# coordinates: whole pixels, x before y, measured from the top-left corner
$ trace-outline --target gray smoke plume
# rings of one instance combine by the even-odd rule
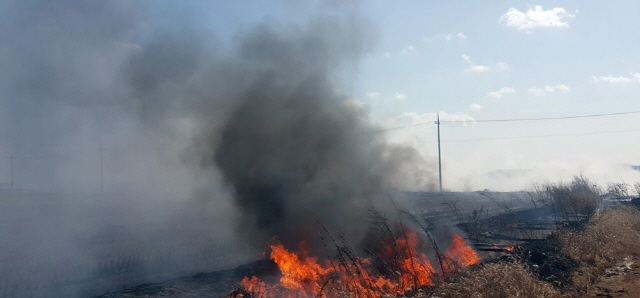
[[[215,164],[234,191],[235,202],[241,211],[240,226],[253,228],[267,236],[277,236],[286,243],[300,240],[300,233],[320,223],[345,232],[354,240],[366,230],[367,212],[371,207],[384,208],[389,205],[387,194],[407,165],[419,162],[417,154],[411,149],[387,145],[368,122],[366,113],[350,104],[349,99],[340,93],[341,85],[338,81],[341,66],[355,63],[368,45],[368,33],[362,24],[354,20],[326,19],[301,28],[279,31],[264,26],[244,36],[239,51],[245,76],[251,78],[237,97],[232,99],[232,108],[219,129],[214,130],[204,142],[210,145],[203,155],[205,164]]]
[[[194,147],[189,155],[194,156],[200,166],[218,172],[233,193],[233,200],[240,213],[236,222],[241,233],[256,241],[260,245],[274,235],[291,245],[305,237],[314,237],[319,224],[345,232],[355,241],[366,231],[367,211],[372,207],[385,209],[389,205],[388,192],[408,175],[413,175],[411,181],[419,181],[421,188],[430,187],[430,171],[419,170],[425,163],[413,148],[388,145],[369,122],[366,111],[345,95],[360,57],[372,47],[375,37],[366,21],[353,15],[318,18],[305,25],[283,25],[268,23],[240,32],[237,43],[231,45],[231,53],[205,57],[197,47],[203,42],[183,41],[179,43],[168,43],[166,38],[159,44],[148,46],[130,63],[131,85],[142,106],[151,105],[144,111],[162,115],[178,108],[197,120]]]

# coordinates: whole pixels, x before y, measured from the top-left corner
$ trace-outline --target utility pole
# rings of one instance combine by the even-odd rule
[[[10,190],[12,193],[13,189],[14,180],[13,171],[13,156],[11,152],[10,157],[10,165],[11,179],[11,183]]]
[[[439,111],[437,114],[437,121],[435,121],[435,124],[437,124],[437,128],[438,148],[438,156],[439,176],[439,189],[441,193],[442,191],[442,174],[441,155],[441,151],[440,132],[440,124],[441,124],[439,116]]]
[[[103,193],[103,152],[104,150],[102,144],[100,146],[100,170],[101,188],[101,193]]]

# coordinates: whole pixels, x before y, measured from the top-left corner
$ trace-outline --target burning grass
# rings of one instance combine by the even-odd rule
[[[412,295],[425,288],[433,286],[443,278],[442,274],[450,275],[462,269],[479,263],[481,257],[458,235],[453,235],[453,241],[443,257],[442,272],[440,276],[425,253],[421,251],[419,234],[403,226],[403,233],[390,239],[384,240],[380,251],[373,257],[358,257],[352,250],[338,245],[338,253],[335,258],[321,261],[316,257],[310,256],[302,243],[301,247],[295,252],[287,250],[282,244],[276,243],[270,245],[270,258],[278,265],[281,275],[278,283],[268,284],[254,276],[244,278],[239,288],[229,296],[234,297],[269,298],[344,297],[376,298]]]
[[[462,268],[478,264],[480,262],[480,258],[476,251],[468,245],[467,245],[462,237],[456,234],[453,235],[453,240],[449,248],[445,254],[445,258],[443,264],[443,272],[446,274],[453,273],[461,268]]]

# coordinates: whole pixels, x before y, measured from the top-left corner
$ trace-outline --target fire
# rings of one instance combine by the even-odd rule
[[[392,243],[386,243],[382,248],[381,256],[386,259],[395,259],[396,262],[389,262],[397,266],[398,278],[401,285],[416,285],[418,288],[433,285],[432,277],[436,272],[424,253],[418,253],[416,249],[419,244],[419,238],[417,233],[405,228],[405,233],[403,237],[399,237]]]
[[[288,251],[282,244],[270,245],[271,252],[270,257],[277,265],[282,275],[277,285],[270,285],[255,277],[245,277],[240,283],[255,298],[287,298],[320,297],[320,293],[325,297],[339,297],[346,293],[356,297],[369,298],[378,298],[388,294],[397,295],[405,293],[409,289],[415,289],[433,285],[433,278],[435,271],[425,254],[417,251],[419,244],[418,234],[405,228],[405,234],[391,241],[385,242],[380,252],[380,258],[390,273],[382,274],[373,266],[371,259],[352,256],[338,260],[319,262],[317,258],[309,256],[303,244],[297,252]]]
[[[504,246],[500,247],[496,245],[495,244],[492,248],[496,250],[502,250],[508,252],[513,252],[515,248],[514,246]]]
[[[310,256],[302,241],[297,252],[288,251],[281,243],[269,245],[271,250],[270,257],[277,265],[282,275],[278,284],[267,284],[255,276],[245,278],[240,282],[251,298],[280,298],[343,297],[347,294],[352,297],[371,298],[380,298],[389,295],[402,295],[414,290],[433,285],[436,272],[425,254],[419,251],[420,239],[416,232],[404,228],[404,234],[384,242],[376,260],[383,266],[375,266],[370,258],[360,258],[350,252],[342,253],[334,260],[319,261],[317,257]],[[478,264],[481,257],[458,235],[454,235],[452,243],[445,255],[446,260],[443,265],[443,273],[448,274],[459,268]],[[234,297],[245,297],[241,292]],[[384,267],[384,272],[379,271],[379,267]]]
[[[443,265],[443,270],[447,273],[454,271],[456,268],[472,266],[477,264],[480,262],[480,258],[478,254],[468,245],[460,235],[454,234],[453,236],[453,240],[449,248],[445,254],[445,261]]]
[[[280,281],[283,287],[289,290],[311,292],[319,292],[322,285],[319,283],[324,275],[325,276],[332,271],[323,267],[317,262],[317,258],[309,257],[303,241],[300,246],[298,253],[289,252],[280,244],[271,246],[271,257],[278,266],[283,275]]]

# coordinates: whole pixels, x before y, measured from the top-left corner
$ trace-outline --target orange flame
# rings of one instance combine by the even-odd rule
[[[291,252],[287,250],[280,244],[270,245],[271,251],[270,257],[277,265],[282,274],[279,285],[268,285],[255,276],[250,278],[246,277],[241,281],[241,285],[256,298],[291,298],[316,297],[321,293],[328,297],[339,297],[346,293],[354,297],[371,298],[379,298],[389,294],[397,295],[405,293],[409,289],[414,289],[433,285],[432,277],[436,273],[425,254],[417,251],[419,240],[418,234],[406,229],[405,235],[394,240],[384,243],[380,255],[386,266],[391,269],[389,274],[384,275],[375,270],[369,258],[354,258],[349,260],[335,261],[326,261],[324,265],[320,264],[317,258],[308,256],[308,252],[302,244],[298,252]]]
[[[464,240],[460,235],[454,234],[453,236],[453,240],[449,248],[445,254],[445,261],[443,265],[443,271],[448,274],[458,268],[462,268],[478,264],[481,260],[479,256]]]
[[[419,238],[417,233],[405,228],[405,235],[396,239],[392,244],[386,243],[383,247],[381,254],[383,258],[396,260],[395,265],[399,268],[396,268],[399,274],[398,278],[401,285],[414,285],[420,287],[433,285],[432,277],[435,271],[425,254],[416,252],[419,244]]]
[[[514,246],[504,246],[500,247],[496,245],[495,244],[492,248],[496,250],[501,250],[509,252],[513,252],[515,248]]]

